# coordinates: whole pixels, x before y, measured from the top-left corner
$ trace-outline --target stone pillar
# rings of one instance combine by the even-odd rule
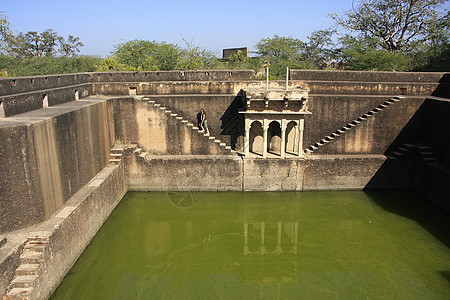
[[[285,151],[286,137],[286,119],[282,119],[281,122],[281,145],[280,149],[281,158],[285,158],[286,150]]]
[[[267,119],[264,119],[263,122],[263,158],[267,158],[268,138],[268,131],[269,123]]]
[[[244,147],[244,152],[245,156],[249,157],[249,148],[250,136],[251,120],[245,118],[245,130]]]
[[[298,155],[299,157],[303,157],[304,156],[303,147],[303,141],[304,123],[304,119],[300,119],[299,122],[299,127],[298,125],[299,131],[299,138],[298,151]]]

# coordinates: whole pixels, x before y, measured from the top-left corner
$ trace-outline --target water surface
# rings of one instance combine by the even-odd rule
[[[413,193],[402,191],[376,192],[341,191],[337,192],[233,192],[225,193],[203,192],[128,192],[53,295],[52,299],[366,299],[450,299],[450,242],[448,216],[425,202]]]

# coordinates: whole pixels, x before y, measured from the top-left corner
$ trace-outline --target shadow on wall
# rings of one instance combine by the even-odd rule
[[[229,135],[229,142],[232,149],[235,150],[238,148],[242,150],[243,146],[239,141],[239,137],[244,136],[245,134],[245,126],[244,115],[238,112],[246,110],[246,103],[242,96],[236,96],[226,110],[220,119],[222,123],[221,126],[221,131],[220,135],[225,136]]]
[[[390,188],[405,188],[412,189],[441,207],[450,212],[450,202],[448,196],[450,192],[450,150],[450,140],[448,136],[450,129],[450,122],[448,117],[450,113],[450,74],[446,74],[442,78],[439,85],[433,93],[433,97],[426,99],[421,106],[386,151],[387,159],[367,185],[365,189]]]

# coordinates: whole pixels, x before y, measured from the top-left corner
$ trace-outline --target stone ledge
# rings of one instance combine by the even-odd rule
[[[109,215],[122,198],[126,191],[123,166],[114,166],[108,165],[76,193],[57,211],[47,220],[39,224],[20,230],[20,237],[18,231],[7,234],[16,237],[10,242],[17,244],[8,246],[11,250],[0,262],[2,276],[11,276],[10,271],[9,265],[18,263],[16,256],[19,256],[27,235],[33,241],[40,243],[41,239],[47,240],[52,254],[41,264],[24,264],[15,271],[20,275],[24,271],[33,273],[38,269],[43,269],[38,275],[46,278],[38,278],[40,284],[39,289],[26,289],[27,299],[43,299],[49,297],[59,284]],[[25,289],[15,287],[9,289],[8,297],[20,295]],[[5,286],[0,286],[0,292],[3,296],[7,291]],[[96,210],[92,207],[102,207],[101,211]],[[26,256],[40,254],[32,253]],[[21,281],[21,277],[14,282]]]

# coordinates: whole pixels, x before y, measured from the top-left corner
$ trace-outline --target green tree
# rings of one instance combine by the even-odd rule
[[[137,68],[134,67],[123,63],[120,60],[117,56],[112,56],[104,59],[99,62],[96,66],[96,70],[97,72],[118,71],[137,71]]]
[[[186,47],[182,51],[182,60],[179,66],[181,69],[194,70],[206,68],[211,69],[217,68],[219,66],[219,62],[216,56],[210,51],[206,50],[194,45],[192,41],[189,43],[186,39],[182,38],[185,43]]]
[[[238,51],[237,53],[232,55],[230,59],[226,64],[226,67],[232,69],[252,69],[257,73],[263,66],[263,62],[260,57],[248,57],[247,53],[242,51]]]
[[[317,67],[321,67],[324,64],[330,64],[334,60],[336,56],[336,51],[332,48],[336,45],[333,41],[332,37],[335,32],[332,30],[326,29],[328,30],[319,30],[312,32],[310,36],[308,36],[308,41],[305,46],[304,56],[306,61],[310,61],[314,63]]]
[[[257,52],[260,56],[265,58],[271,61],[276,61],[281,59],[286,60],[301,60],[301,55],[304,51],[306,47],[305,43],[298,39],[287,37],[282,37],[275,35],[271,38],[263,38],[256,46]]]
[[[48,29],[41,33],[30,31],[25,34],[21,33],[11,39],[9,43],[10,49],[10,53],[14,56],[22,58],[34,57],[53,56],[56,52],[57,38],[58,40],[57,32],[51,29]]]
[[[409,55],[398,51],[392,52],[378,46],[376,39],[369,37],[353,36],[349,35],[345,35],[339,39],[341,47],[336,50],[336,58],[339,66],[345,69],[352,70],[383,71],[410,71],[412,62]]]
[[[79,48],[84,46],[84,44],[80,41],[79,37],[75,37],[71,35],[69,35],[67,39],[67,41],[64,37],[60,36],[57,38],[60,46],[59,52],[66,57],[69,57],[77,55],[75,54],[80,51]]]
[[[182,53],[178,46],[172,44],[160,43],[143,40],[134,40],[117,45],[113,54],[117,59],[119,63],[130,67],[136,70],[169,70],[176,69],[180,62],[182,55]]]
[[[304,69],[310,69],[317,68],[314,64],[314,62],[306,58],[306,52],[308,48],[308,44],[298,39],[287,37],[281,37],[275,34],[274,37],[262,39],[256,46],[257,52],[261,57],[265,61],[270,65],[270,74],[275,76],[277,78],[284,78],[286,73],[286,67]]]
[[[92,72],[96,71],[96,65],[100,63],[101,59],[96,57],[90,56],[64,57],[58,57],[46,56],[34,58],[35,57],[20,59],[7,55],[0,55],[0,69],[8,76],[26,76],[35,75],[58,74],[70,73],[87,72]]]
[[[8,51],[10,42],[13,36],[12,30],[10,28],[10,24],[3,12],[0,12],[0,54],[6,54]]]
[[[373,37],[382,48],[391,51],[409,51],[414,48],[417,43],[423,42],[438,34],[444,30],[449,30],[444,27],[439,28],[436,24],[440,23],[443,18],[448,15],[448,11],[442,10],[442,4],[448,0],[362,0],[351,10],[346,12],[341,16],[334,14],[330,16],[342,27],[356,33],[361,36],[368,36]]]

